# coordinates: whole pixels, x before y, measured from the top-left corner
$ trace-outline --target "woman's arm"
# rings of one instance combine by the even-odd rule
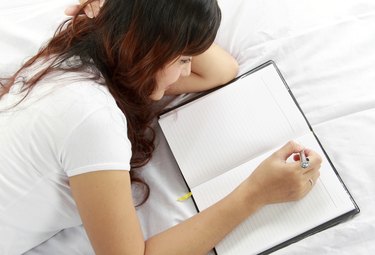
[[[312,151],[306,151],[310,159],[310,168],[302,169],[298,162],[286,163],[287,158],[300,151],[302,147],[294,143],[289,143],[261,163],[251,176],[226,197],[212,206],[191,218],[145,241],[143,237],[132,199],[129,171],[100,171],[74,176],[70,178],[71,189],[79,210],[84,226],[97,255],[145,255],[192,255],[206,254],[212,248],[240,223],[265,204],[295,200],[301,198],[311,190],[309,179],[315,182],[319,175],[320,157]]]
[[[208,50],[201,54],[192,58],[192,71],[190,75],[186,77],[182,77],[165,93],[174,95],[179,94],[193,92],[198,92],[210,89],[226,83],[235,78],[238,73],[238,63],[230,54],[214,43]]]
[[[159,234],[152,237],[148,240],[144,240],[131,196],[130,180],[128,171],[99,171],[70,178],[71,186],[86,231],[96,254],[101,255],[170,255],[193,255],[206,254],[229,232],[249,215],[260,207],[255,196],[241,187],[213,206],[180,224]],[[251,204],[246,198],[250,198]]]

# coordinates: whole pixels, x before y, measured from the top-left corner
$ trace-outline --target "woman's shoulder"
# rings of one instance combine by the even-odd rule
[[[70,101],[75,104],[78,104],[82,106],[94,107],[111,106],[116,106],[116,102],[106,86],[103,84],[91,79],[87,78],[77,77],[76,80],[74,76],[70,76],[57,87],[55,86],[56,91],[52,92],[58,96],[65,100]]]
[[[60,105],[62,110],[72,109],[73,111],[77,109],[91,111],[104,107],[118,108],[115,100],[105,85],[102,81],[93,79],[86,74],[73,72],[66,72],[47,77],[35,87],[35,95],[38,100],[45,101],[46,104],[53,105],[56,107]]]
[[[73,72],[56,72],[45,77],[36,84],[24,100],[12,110],[19,116],[21,114],[29,116],[33,116],[32,120],[38,124],[42,129],[44,122],[46,127],[50,125],[62,127],[61,129],[54,129],[63,132],[74,129],[78,124],[95,117],[96,122],[100,122],[105,116],[104,112],[112,116],[118,116],[112,119],[120,120],[122,126],[126,128],[126,121],[125,116],[118,107],[115,100],[105,85],[100,81],[93,79],[85,73]],[[13,91],[9,98],[8,102],[16,102],[23,97],[22,93],[17,95],[17,85]]]
[[[79,59],[73,57],[61,63],[59,67],[49,72],[40,79],[31,90],[30,93],[26,98],[30,97],[31,101],[42,101],[45,103],[60,104],[69,104],[73,106],[92,108],[104,106],[116,106],[116,102],[105,84],[104,78],[100,74],[98,71],[92,70],[93,68],[86,67],[73,71],[75,65],[79,65]],[[23,83],[38,76],[40,72],[50,67],[51,63],[55,58],[50,59],[43,59],[39,60],[30,67],[25,69],[18,77],[20,82],[17,87],[17,81],[12,87],[15,94],[23,89]]]

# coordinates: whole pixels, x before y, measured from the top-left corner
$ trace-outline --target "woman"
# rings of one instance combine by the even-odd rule
[[[229,232],[258,209],[267,204],[299,199],[309,192],[319,175],[320,158],[314,151],[306,150],[311,166],[302,170],[298,162],[286,163],[288,157],[304,149],[291,141],[259,165],[252,174],[229,195],[211,207],[180,224],[144,241],[135,210],[130,183],[143,183],[136,175],[138,168],[146,164],[152,156],[154,135],[151,123],[158,111],[158,106],[153,103],[162,98],[165,92],[181,93],[208,89],[226,82],[236,75],[236,65],[227,54],[212,44],[220,22],[220,10],[215,0],[196,0],[192,1],[176,0],[107,0],[96,17],[92,19],[78,15],[63,25],[50,42],[12,77],[2,85],[0,104],[0,185],[1,189],[0,254],[20,254],[48,239],[60,230],[83,224],[96,254],[205,254],[211,249]],[[207,64],[210,59],[217,62]]]

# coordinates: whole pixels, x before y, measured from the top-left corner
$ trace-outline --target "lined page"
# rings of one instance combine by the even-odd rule
[[[273,65],[266,67],[206,96],[166,114],[160,117],[159,123],[177,162],[188,184],[192,188],[243,163],[249,159],[261,154],[279,144],[309,131],[307,124]]]
[[[329,164],[312,133],[310,133],[297,139],[298,142],[322,155],[323,159],[321,167],[321,175],[311,192],[301,200],[294,202],[275,204],[266,206],[250,217],[232,232],[220,243],[215,247],[219,255],[246,255],[259,253],[275,246],[343,214],[352,210],[355,208],[346,191]],[[259,164],[264,159],[274,151],[270,151],[212,180],[193,189],[192,192],[196,203],[200,211],[208,207],[227,195],[245,179]]]

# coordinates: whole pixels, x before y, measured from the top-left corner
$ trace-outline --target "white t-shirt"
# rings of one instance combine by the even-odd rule
[[[81,225],[81,220],[69,186],[68,177],[84,173],[100,170],[130,170],[131,146],[127,136],[127,129],[126,118],[117,106],[114,99],[106,88],[86,78],[84,74],[74,73],[54,73],[39,83],[22,103],[8,111],[1,111],[17,102],[23,96],[19,93],[20,83],[13,85],[9,94],[3,96],[0,100],[0,254],[21,254],[43,242],[62,230]]]

